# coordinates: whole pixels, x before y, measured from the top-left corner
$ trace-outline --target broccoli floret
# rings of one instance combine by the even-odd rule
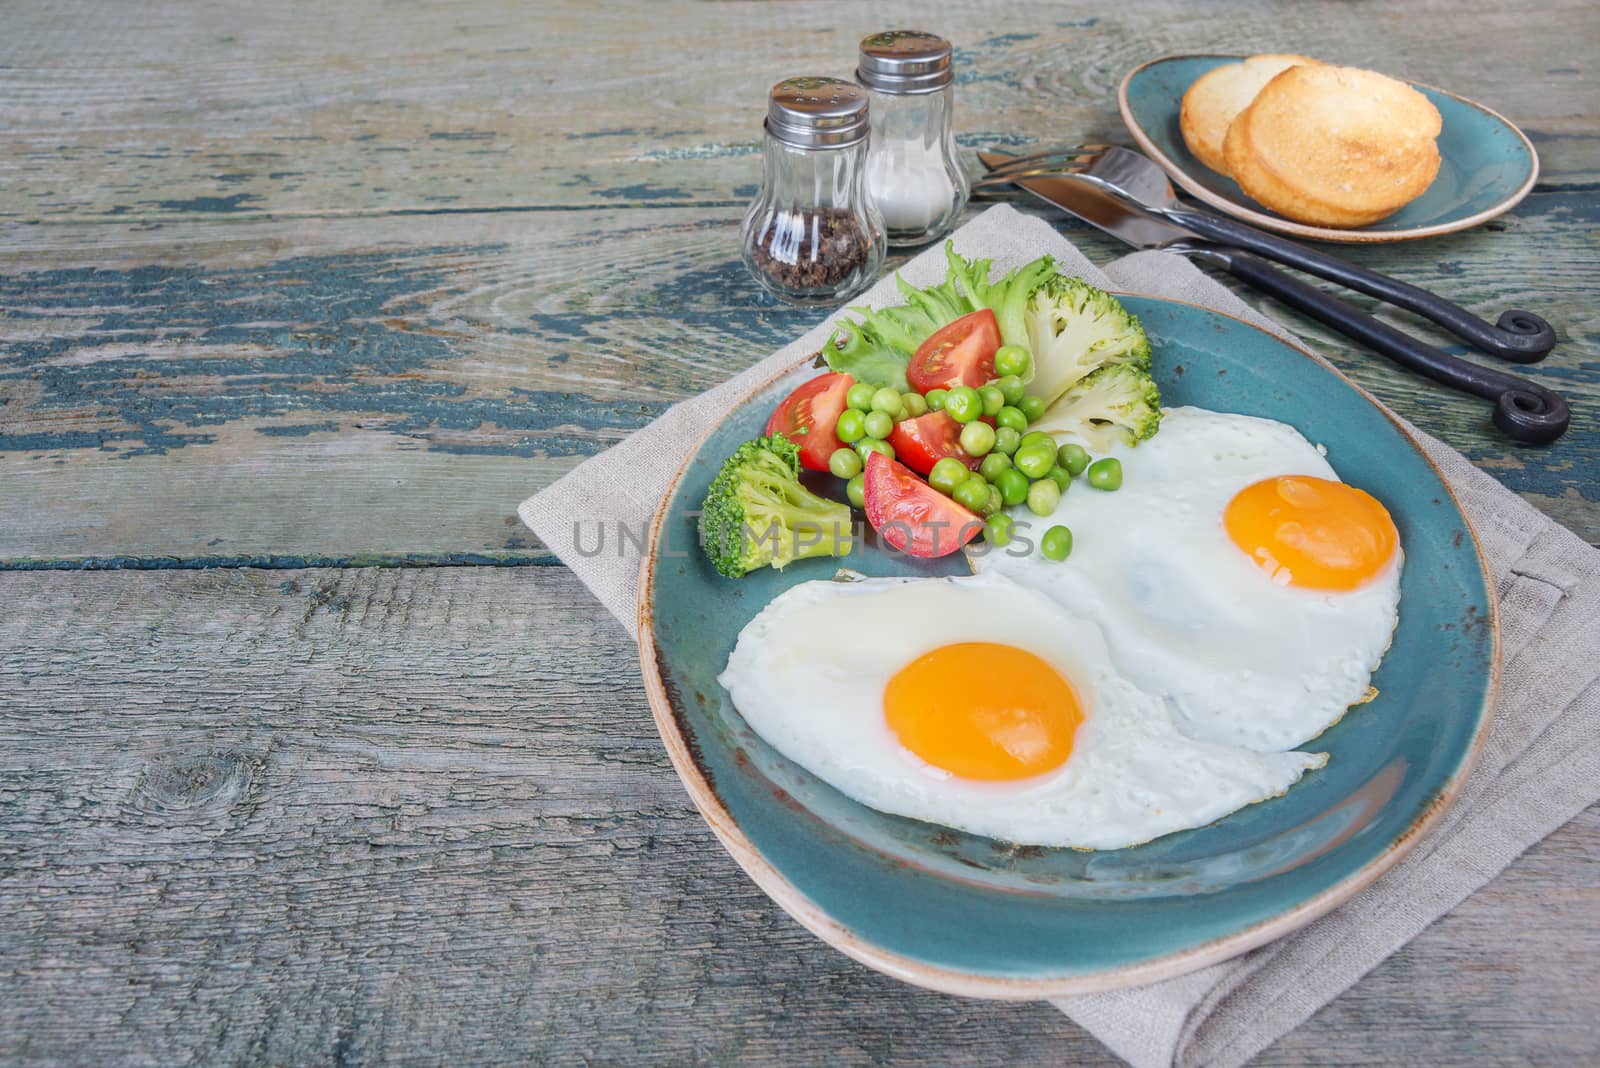
[[[1141,369],[1149,367],[1151,356],[1149,341],[1139,321],[1112,296],[1074,277],[1070,278],[1057,275],[1034,290],[1025,313],[1027,344],[1034,358],[1034,379],[1030,390],[1050,404],[1093,371],[1102,366],[1125,363]]]
[[[765,565],[781,569],[793,560],[821,556],[843,556],[851,550],[851,514],[847,505],[814,495],[799,482],[799,448],[780,434],[746,441],[727,459],[709,488],[699,520],[700,547],[718,572],[735,579]]]
[[[1161,401],[1159,389],[1147,370],[1131,361],[1104,366],[1093,371],[1076,383],[1035,427],[1051,434],[1073,433],[1098,449],[1105,449],[1113,440],[1132,445],[1155,435],[1161,422]]]

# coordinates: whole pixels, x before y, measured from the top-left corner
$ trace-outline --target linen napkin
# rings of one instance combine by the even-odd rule
[[[1503,641],[1501,686],[1490,734],[1477,766],[1441,823],[1405,860],[1345,905],[1301,930],[1234,959],[1149,986],[1061,1000],[1057,1005],[1133,1066],[1233,1066],[1244,1062],[1303,1021],[1536,843],[1600,797],[1600,554],[1475,468],[1460,453],[1407,425],[1456,492],[1481,541],[1497,590]],[[680,461],[734,401],[820,346],[831,331],[830,321],[723,385],[671,408],[656,421],[522,503],[518,513],[632,634],[636,629],[637,556],[575,551],[597,522],[636,530],[654,514]],[[1007,269],[1049,252],[1062,268],[1100,286],[1190,301],[1251,321],[1287,338],[1292,336],[1180,257],[1160,252],[1133,253],[1099,270],[1048,224],[1003,205],[988,210],[953,235],[957,250]],[[913,285],[935,284],[945,276],[943,249],[935,248],[911,260],[901,271]],[[864,300],[877,307],[899,301],[892,279],[885,278]]]

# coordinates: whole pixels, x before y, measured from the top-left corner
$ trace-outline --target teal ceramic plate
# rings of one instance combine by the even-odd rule
[[[1124,122],[1140,147],[1188,192],[1210,206],[1259,227],[1301,237],[1338,242],[1390,242],[1431,236],[1474,227],[1509,210],[1530,191],[1539,173],[1538,157],[1529,139],[1503,116],[1481,105],[1430,86],[1414,84],[1438,109],[1444,122],[1438,144],[1442,162],[1437,177],[1423,195],[1394,214],[1364,228],[1342,230],[1297,223],[1268,210],[1249,198],[1234,181],[1209,169],[1189,151],[1180,132],[1179,115],[1183,95],[1197,78],[1213,68],[1245,58],[1232,55],[1180,55],[1153,60],[1130,72],[1119,89],[1119,105]]]
[[[1095,852],[1015,846],[872,810],[853,802],[768,747],[746,726],[716,681],[741,629],[771,599],[794,583],[832,577],[836,562],[816,559],[734,581],[717,576],[695,546],[693,514],[722,461],[740,442],[760,433],[772,406],[812,369],[808,361],[738,404],[686,462],[657,515],[641,575],[639,637],[644,678],[659,730],[693,800],[728,850],[769,895],[821,938],[867,964],[914,983],[963,995],[1031,999],[1122,987],[1175,975],[1237,954],[1304,924],[1342,902],[1398,860],[1436,820],[1457,791],[1485,734],[1497,665],[1494,603],[1472,532],[1440,475],[1406,434],[1355,386],[1307,354],[1248,324],[1196,306],[1145,297],[1125,297],[1150,334],[1165,402],[1283,419],[1326,447],[1339,474],[1383,499],[1397,522],[1406,554],[1398,628],[1373,683],[1381,692],[1317,739],[1332,760],[1281,797],[1242,809],[1212,825],[1123,850]],[[925,563],[860,547],[844,563],[872,575],[964,573],[960,556]]]

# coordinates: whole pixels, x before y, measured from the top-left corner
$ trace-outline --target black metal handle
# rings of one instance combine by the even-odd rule
[[[1242,249],[1377,298],[1427,318],[1482,351],[1517,363],[1537,362],[1554,347],[1557,336],[1548,322],[1533,313],[1520,310],[1505,311],[1494,325],[1434,293],[1212,213],[1186,208],[1164,210],[1164,216],[1211,240]]]
[[[1494,400],[1493,423],[1514,440],[1531,444],[1546,444],[1559,438],[1569,426],[1570,414],[1563,397],[1531,381],[1457,358],[1371,317],[1342,300],[1277,269],[1260,258],[1230,247],[1196,243],[1172,249],[1221,267],[1253,287],[1360,342],[1407,369],[1458,390]]]

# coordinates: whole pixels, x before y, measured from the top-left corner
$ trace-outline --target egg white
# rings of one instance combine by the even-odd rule
[[[1006,548],[973,553],[974,568],[1043,592],[1072,614],[1099,624],[1117,670],[1141,688],[1170,700],[1180,731],[1194,738],[1264,752],[1290,749],[1314,738],[1369,694],[1370,678],[1389,644],[1397,620],[1401,554],[1373,581],[1349,593],[1306,590],[1275,582],[1228,538],[1221,516],[1236,492],[1264,478],[1294,474],[1339,478],[1322,453],[1292,427],[1270,420],[1183,407],[1169,410],[1157,435],[1135,447],[1114,447],[1125,474],[1119,491],[1100,491],[1077,479],[1053,516],[1043,520],[1022,509],[1012,511],[1022,536]],[[1037,538],[1052,524],[1066,524],[1074,535],[1070,558],[1051,562],[1036,551]]]
[[[1327,757],[1299,752],[1261,753],[1186,737],[1177,728],[1166,704],[1119,674],[1096,625],[997,573],[964,578],[812,581],[789,588],[743,629],[719,681],[747,723],[772,747],[856,801],[876,809],[1021,844],[1109,849],[1132,845],[1179,830],[1205,825],[1252,802],[1279,794]],[[1009,782],[973,782],[927,764],[902,746],[884,720],[883,689],[897,671],[928,652],[954,642],[1002,643],[1027,650],[1051,664],[1075,689],[1086,715],[1066,764],[1034,778]]]

